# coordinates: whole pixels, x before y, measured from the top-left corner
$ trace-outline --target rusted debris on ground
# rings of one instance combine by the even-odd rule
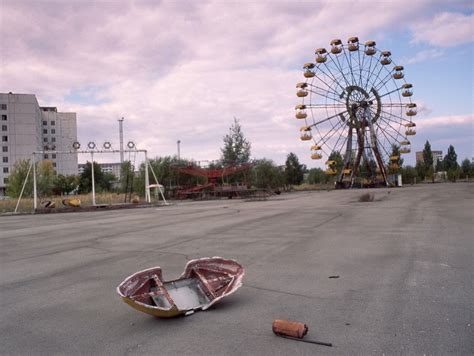
[[[294,340],[326,346],[332,347],[332,343],[329,343],[311,340],[303,340],[304,336],[308,333],[308,326],[303,323],[295,321],[277,319],[273,321],[272,328],[274,334],[280,337],[286,338]]]
[[[138,272],[128,277],[117,287],[117,291],[125,303],[138,310],[159,317],[173,317],[184,314],[188,315],[197,310],[206,310],[224,297],[234,292],[241,286],[244,273],[243,267],[235,261],[218,257],[195,259],[188,262],[182,275],[177,279],[165,281],[162,276],[162,270],[159,266]]]

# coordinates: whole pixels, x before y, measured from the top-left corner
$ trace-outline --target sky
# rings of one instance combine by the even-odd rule
[[[412,141],[412,153],[405,157],[405,163],[414,164],[416,151],[422,150],[425,141],[429,139],[433,150],[442,150],[444,155],[450,143],[455,147],[459,160],[474,157],[474,98],[473,94],[474,6],[472,1],[347,1],[86,1],[0,0],[0,92],[28,93],[35,94],[41,106],[57,106],[58,111],[77,112],[78,138],[81,143],[110,141],[118,149],[118,119],[124,116],[124,139],[134,141],[139,149],[147,149],[149,157],[177,155],[177,141],[181,140],[181,156],[198,161],[218,159],[225,135],[235,118],[239,119],[243,132],[252,145],[252,158],[270,158],[281,165],[292,151],[310,168],[323,166],[323,162],[310,160],[309,143],[298,140],[300,123],[295,119],[296,83],[304,80],[302,67],[304,63],[314,61],[315,48],[328,47],[331,39],[358,36],[361,42],[375,39],[378,48],[390,50],[395,63],[404,65],[406,79],[415,86],[413,99],[420,109],[416,119],[418,133]]]

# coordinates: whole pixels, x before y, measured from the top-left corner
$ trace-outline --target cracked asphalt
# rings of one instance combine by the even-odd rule
[[[374,202],[357,202],[363,190],[307,192],[285,194],[265,201],[224,200],[201,202],[182,202],[166,207],[79,213],[9,216],[0,217],[0,282],[1,354],[20,355],[58,354],[97,355],[117,354],[190,355],[310,355],[321,354],[350,355],[387,354],[474,355],[474,184],[458,183],[371,190],[375,195]],[[243,287],[210,309],[190,316],[166,320],[152,317],[134,310],[121,301],[114,288],[124,279],[136,271],[158,265],[162,267],[166,280],[180,276],[188,259],[220,255],[239,261],[246,269]],[[310,327],[306,338],[334,343],[332,348],[278,338],[272,334],[271,325],[275,318],[303,321]]]

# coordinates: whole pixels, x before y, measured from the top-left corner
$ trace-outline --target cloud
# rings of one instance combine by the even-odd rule
[[[294,152],[308,165],[310,144],[299,141],[300,122],[294,118],[294,105],[299,102],[295,95],[295,83],[303,80],[301,64],[313,60],[315,47],[328,46],[330,40],[337,37],[345,39],[356,34],[361,40],[372,39],[382,43],[394,26],[407,27],[414,21],[418,21],[421,27],[416,27],[421,34],[429,3],[404,0],[396,2],[374,2],[370,4],[371,13],[378,14],[367,21],[367,13],[359,10],[368,3],[328,1],[306,2],[251,2],[239,3],[216,1],[203,2],[181,1],[177,2],[123,1],[75,2],[23,1],[2,3],[1,52],[2,91],[35,93],[41,105],[58,107],[62,111],[77,111],[80,142],[111,140],[117,147],[118,135],[117,119],[124,116],[125,139],[135,140],[139,148],[149,149],[151,156],[176,154],[176,140],[181,140],[181,156],[202,160],[219,158],[222,139],[235,117],[239,118],[245,134],[252,143],[254,157],[269,157],[281,164],[288,152]]]
[[[436,47],[452,47],[466,43],[470,43],[474,41],[474,14],[467,15],[462,13],[443,12],[437,14],[431,19],[420,22],[413,26],[412,27],[412,43],[427,43]]]
[[[441,116],[429,118],[423,118],[416,121],[419,127],[424,128],[434,127],[455,126],[469,124],[474,125],[474,114],[470,113],[472,114],[461,115],[445,116]]]
[[[442,57],[445,53],[445,51],[438,49],[426,49],[428,50],[423,50],[416,53],[408,58],[404,59],[401,60],[402,63],[413,64],[426,61],[431,60]]]

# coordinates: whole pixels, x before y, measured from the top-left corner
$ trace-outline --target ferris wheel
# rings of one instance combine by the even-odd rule
[[[400,155],[410,153],[410,137],[416,134],[415,124],[412,119],[417,113],[417,105],[412,102],[413,86],[405,80],[403,66],[393,64],[390,51],[382,51],[377,48],[375,41],[368,41],[361,45],[357,37],[350,37],[345,45],[339,38],[330,42],[330,49],[320,48],[315,51],[315,62],[306,63],[303,67],[306,81],[296,84],[297,96],[303,100],[295,108],[295,118],[306,122],[300,129],[300,138],[304,141],[312,141],[311,158],[317,160],[326,159],[326,174],[336,176],[336,185],[340,187],[350,187],[359,181],[367,185],[389,185],[388,174],[395,172],[400,168]]]

